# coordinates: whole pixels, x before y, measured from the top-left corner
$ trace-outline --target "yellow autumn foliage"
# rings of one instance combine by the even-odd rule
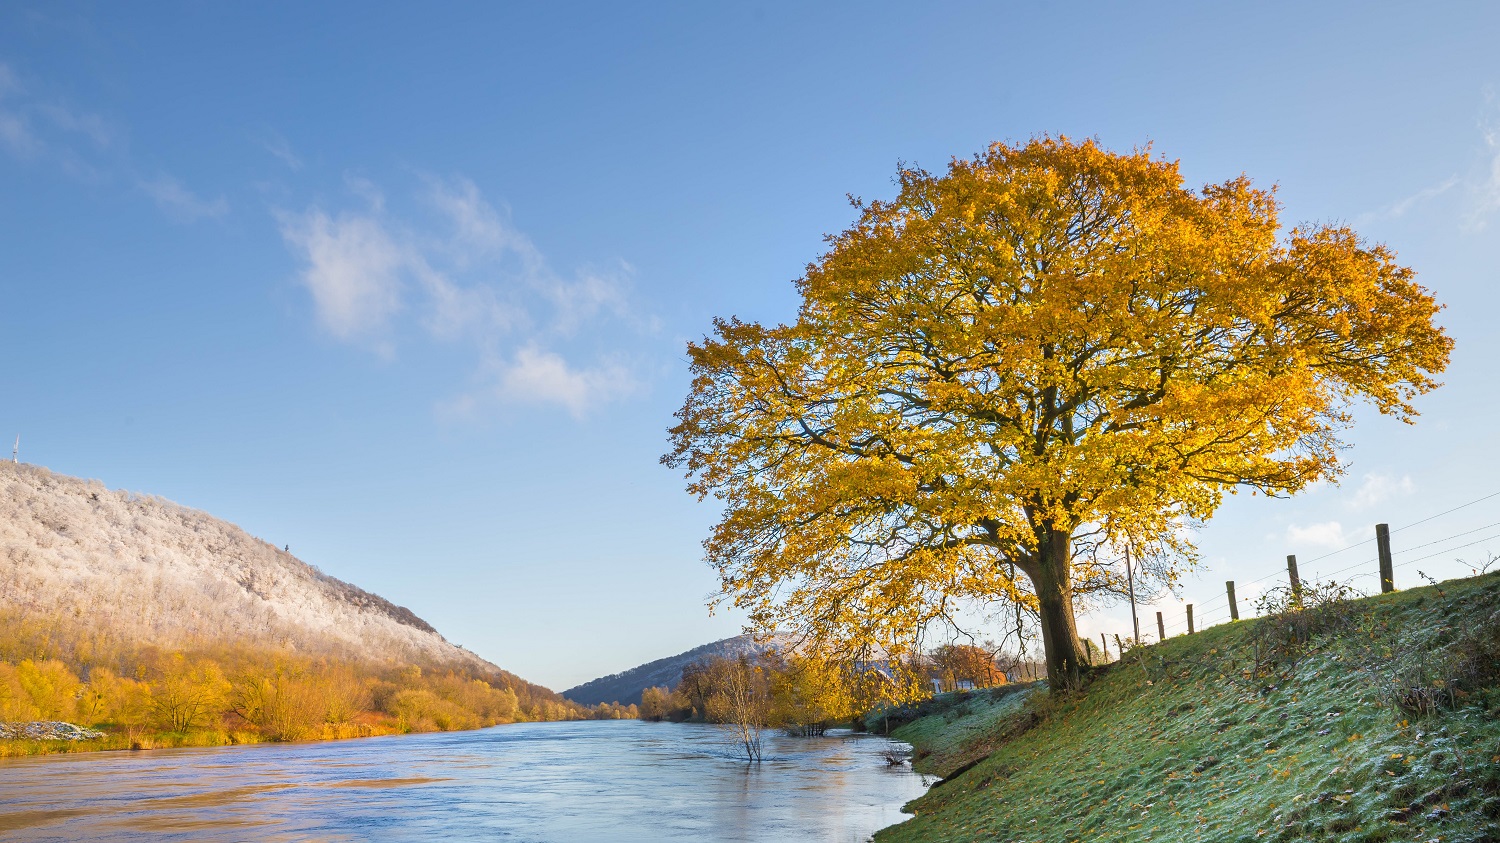
[[[795,323],[769,326],[724,318],[689,352],[694,379],[663,462],[686,471],[691,493],[723,502],[723,516],[704,545],[727,600],[747,612],[759,630],[801,630],[835,652],[897,659],[959,601],[1015,601],[1038,615],[1052,680],[1070,682],[1086,663],[1074,625],[1074,600],[1119,585],[1119,549],[1133,547],[1151,574],[1168,583],[1195,557],[1183,525],[1204,521],[1237,488],[1287,495],[1340,474],[1340,438],[1358,401],[1406,421],[1415,416],[1412,398],[1435,387],[1453,343],[1433,322],[1440,307],[1391,250],[1338,225],[1281,228],[1275,194],[1240,177],[1194,190],[1185,185],[1177,164],[1143,150],[1121,154],[1061,137],[993,147],[938,174],[903,167],[895,200],[855,203],[860,216],[796,282],[803,302]]]

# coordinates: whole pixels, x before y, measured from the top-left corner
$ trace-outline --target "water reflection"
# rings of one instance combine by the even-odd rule
[[[877,829],[903,820],[899,806],[924,791],[924,781],[906,768],[887,768],[881,755],[889,742],[873,736],[836,735],[819,739],[767,737],[765,762],[752,766],[735,759],[721,733],[713,727],[616,721],[512,725],[474,732],[377,738],[346,742],[64,756],[0,760],[0,832],[8,839],[31,841],[182,840],[376,840],[658,841],[665,840],[777,841],[864,841]]]

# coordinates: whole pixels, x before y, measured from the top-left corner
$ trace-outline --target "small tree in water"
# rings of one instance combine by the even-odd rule
[[[744,751],[748,762],[759,762],[762,757],[761,735],[768,724],[770,713],[770,695],[769,678],[765,669],[744,657],[737,659],[727,659],[715,662],[711,669],[715,675],[711,677],[714,690],[706,702],[706,714],[709,720],[721,724],[729,731],[737,748]]]

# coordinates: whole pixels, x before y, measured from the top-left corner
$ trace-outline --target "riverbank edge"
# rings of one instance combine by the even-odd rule
[[[327,729],[323,735],[293,740],[269,739],[251,731],[136,732],[95,727],[90,731],[103,731],[102,738],[73,740],[69,739],[43,740],[25,738],[0,738],[0,759],[62,754],[76,754],[187,748],[208,748],[265,744],[307,744],[401,735],[478,731],[486,728],[529,722],[559,722],[555,721],[511,721],[478,726],[472,729],[435,730],[422,732],[365,724],[347,724]]]
[[[1391,839],[1485,840],[1500,836],[1500,712],[1494,709],[1495,684],[1449,708],[1420,715],[1404,711],[1387,683],[1406,661],[1420,664],[1464,643],[1467,632],[1500,628],[1499,572],[1351,601],[1356,622],[1326,637],[1285,675],[1262,679],[1240,675],[1262,618],[1225,624],[1135,651],[1128,659],[1097,670],[1087,688],[1066,696],[998,690],[945,695],[890,735],[913,745],[913,769],[944,779],[904,808],[914,819],[878,832],[876,843],[924,843],[1015,837],[1046,843],[1076,840],[1301,840],[1361,841]],[[1359,664],[1353,653],[1372,648],[1383,664]]]

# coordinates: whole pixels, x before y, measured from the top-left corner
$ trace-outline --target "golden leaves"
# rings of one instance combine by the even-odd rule
[[[860,217],[797,282],[804,303],[794,324],[770,326],[719,320],[713,336],[689,348],[695,378],[664,462],[687,470],[693,492],[722,499],[726,514],[705,546],[727,592],[758,618],[894,648],[957,596],[1028,600],[1005,573],[1011,563],[1033,576],[1047,563],[1069,583],[1070,559],[1048,559],[1050,537],[1088,527],[1106,536],[1178,543],[1180,519],[1206,519],[1237,485],[1286,494],[1339,472],[1338,439],[1356,399],[1408,420],[1413,396],[1434,388],[1453,343],[1433,322],[1439,306],[1389,250],[1338,226],[1295,230],[1279,241],[1276,197],[1242,177],[1194,191],[1184,187],[1178,166],[1141,150],[1121,155],[1060,137],[992,148],[939,174],[903,168],[895,200],[858,205]]]

